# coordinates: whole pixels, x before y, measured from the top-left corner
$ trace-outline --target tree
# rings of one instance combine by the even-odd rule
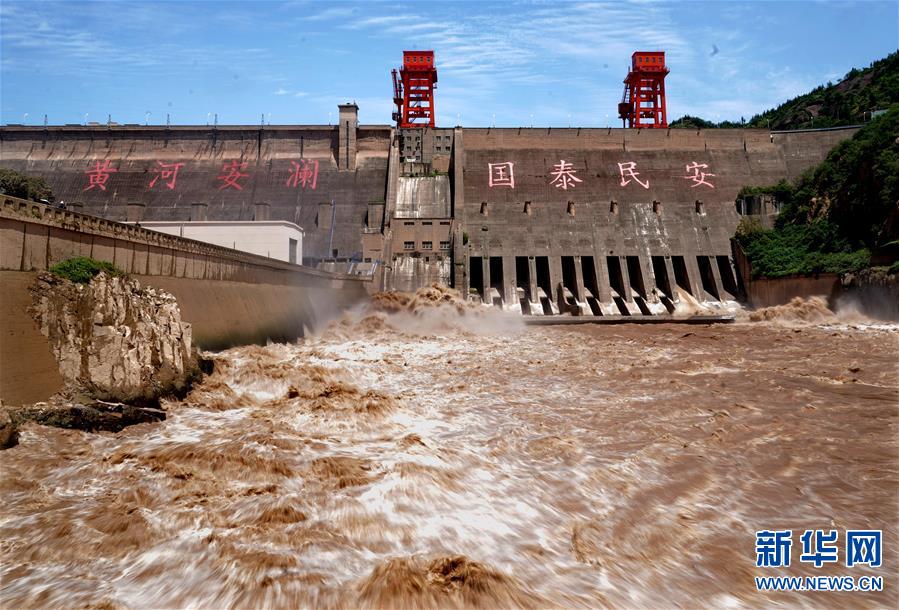
[[[51,203],[54,198],[51,187],[42,177],[29,176],[20,172],[6,168],[0,168],[0,193],[15,197],[37,201],[45,200]]]

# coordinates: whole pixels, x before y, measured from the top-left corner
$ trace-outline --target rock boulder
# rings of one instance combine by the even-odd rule
[[[157,406],[159,397],[184,392],[199,374],[197,359],[191,343],[191,326],[182,320],[176,298],[164,291],[143,287],[136,280],[100,273],[88,284],[77,284],[48,273],[41,273],[32,289],[32,305],[30,312],[49,341],[67,386],[67,392],[85,395],[95,399],[149,406]]]

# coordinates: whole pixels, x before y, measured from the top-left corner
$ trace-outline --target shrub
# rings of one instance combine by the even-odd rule
[[[51,267],[50,271],[57,276],[64,278],[76,283],[89,283],[98,273],[103,272],[115,276],[121,276],[125,273],[107,261],[100,261],[87,257],[75,257],[61,262]]]
[[[740,243],[748,243],[756,234],[763,233],[765,230],[759,219],[752,216],[742,216],[735,232],[735,236]]]
[[[799,274],[842,273],[857,271],[869,265],[871,256],[869,249],[853,247],[849,241],[840,237],[836,226],[824,219],[805,225],[793,225],[771,230],[757,229],[739,232],[736,236],[751,262],[754,277],[780,277]]]

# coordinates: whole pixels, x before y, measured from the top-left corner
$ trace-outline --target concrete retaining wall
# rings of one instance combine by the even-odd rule
[[[838,274],[821,274],[814,276],[795,276],[780,278],[753,278],[751,266],[748,258],[739,243],[734,239],[731,243],[735,265],[740,275],[743,279],[747,305],[753,308],[761,308],[785,304],[797,296],[806,299],[813,296],[823,296],[832,304],[842,291],[842,285]]]
[[[45,400],[63,387],[63,381],[56,361],[48,341],[40,332],[36,323],[26,310],[32,304],[29,288],[36,276],[36,272],[31,273],[0,271],[0,399],[7,405],[15,405]]]
[[[804,277],[764,278],[752,280],[747,286],[747,302],[754,308],[761,308],[784,304],[796,297],[806,299],[813,296],[822,296],[832,304],[842,291],[839,274],[821,274],[817,276]]]
[[[29,286],[38,272],[73,256],[86,256],[111,262],[146,285],[165,289],[177,297],[184,319],[192,324],[195,343],[203,349],[222,349],[230,346],[274,340],[292,340],[319,326],[366,296],[367,281],[358,277],[330,273],[160,233],[13,198],[4,198],[0,207],[0,279],[2,283],[0,365],[0,399],[11,404],[45,399],[62,386],[48,343],[25,310],[30,304]]]

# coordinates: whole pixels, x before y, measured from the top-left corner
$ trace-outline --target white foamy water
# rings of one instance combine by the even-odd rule
[[[892,328],[820,325],[785,328],[772,322],[709,326],[523,328],[517,318],[441,310],[437,313],[360,314],[299,345],[240,348],[216,355],[216,371],[183,402],[170,404],[167,421],[99,435],[28,425],[19,446],[0,454],[2,493],[0,604],[4,607],[184,608],[381,607],[751,607],[774,604],[842,607],[846,597],[756,593],[754,531],[769,528],[883,528],[885,549],[896,548],[899,384],[895,366],[899,335]],[[894,587],[851,599],[862,606],[893,606],[897,600]],[[822,575],[798,564],[788,575]]]

